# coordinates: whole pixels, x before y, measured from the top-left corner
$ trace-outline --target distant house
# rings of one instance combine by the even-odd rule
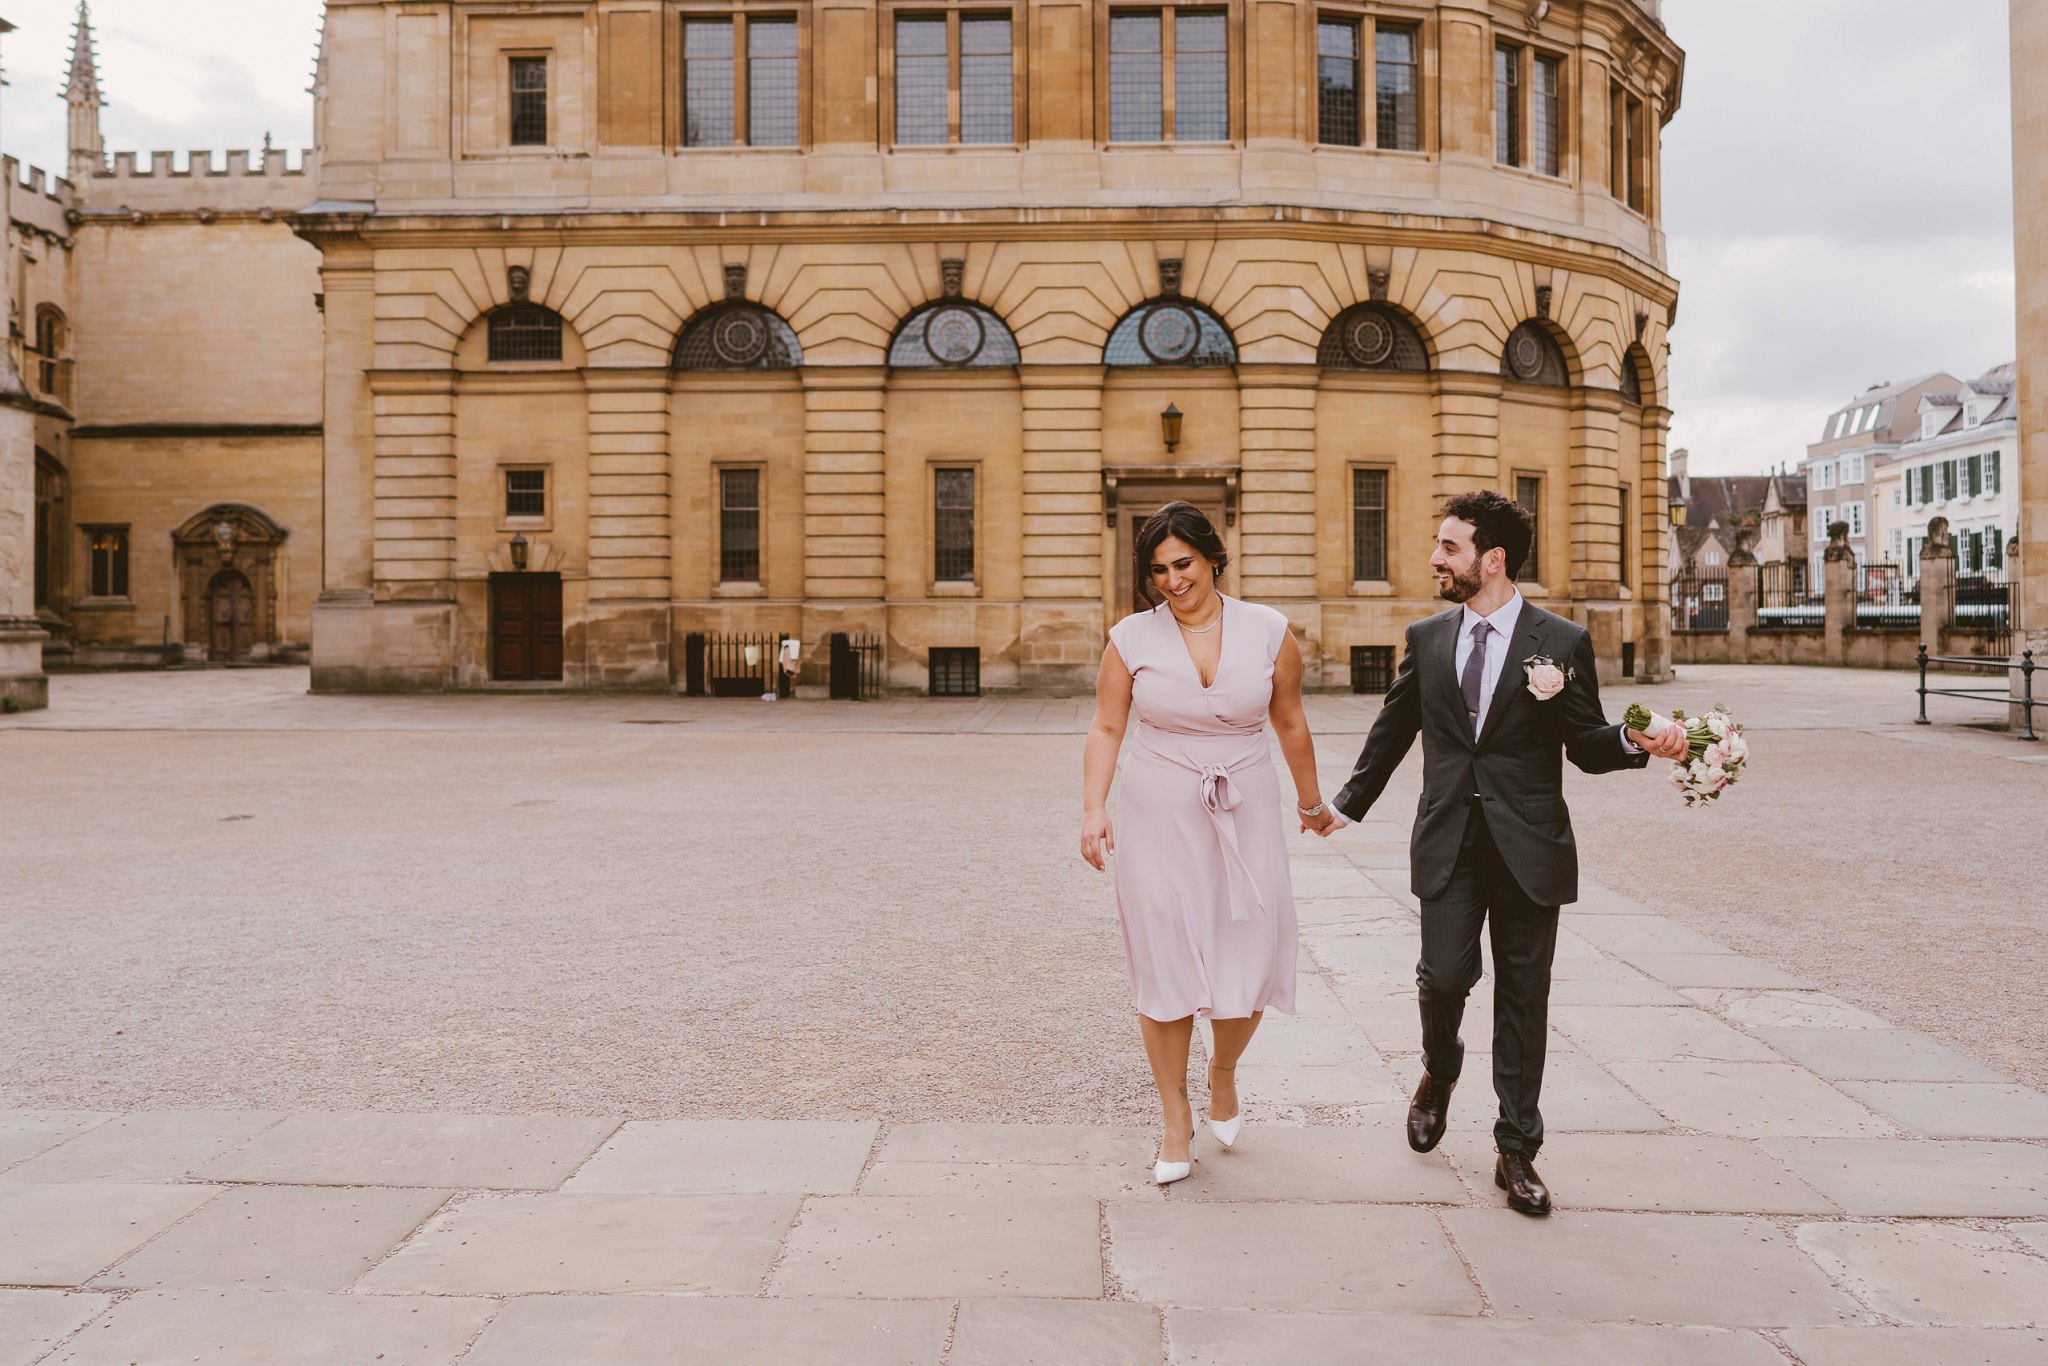
[[[1689,453],[1681,448],[1670,453],[1669,499],[1685,506],[1684,522],[1674,528],[1674,551],[1671,564],[1672,600],[1680,626],[1713,627],[1726,624],[1726,580],[1730,556],[1744,547],[1762,564],[1792,563],[1791,586],[1800,591],[1805,581],[1804,549],[1807,519],[1805,480],[1796,475],[1779,474],[1695,477],[1689,475]]]
[[[2005,569],[2006,542],[2018,529],[2021,491],[2015,366],[2007,362],[1952,391],[1924,393],[1917,406],[1919,436],[1905,443],[1886,472],[1876,500],[1883,558],[1898,565],[1904,578],[1916,579],[1928,522],[1934,516],[1947,518],[1959,573],[1996,575]]]
[[[1875,512],[1879,480],[1901,456],[1902,447],[1922,434],[1921,402],[1926,395],[1958,391],[1962,382],[1946,372],[1935,372],[1905,382],[1877,384],[1827,416],[1819,440],[1809,445],[1801,469],[1806,481],[1809,512],[1806,554],[1810,582],[1819,584],[1829,525],[1839,521],[1847,524],[1849,546],[1860,565],[1884,561],[1884,543],[1877,533]]]

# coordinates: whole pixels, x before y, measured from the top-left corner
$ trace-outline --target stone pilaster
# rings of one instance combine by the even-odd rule
[[[42,645],[48,636],[34,616],[35,418],[7,357],[0,358],[0,431],[0,697],[10,709],[35,709],[48,705],[48,682],[42,668]]]
[[[1439,371],[1434,396],[1435,446],[1431,468],[1433,502],[1438,505],[1454,494],[1477,488],[1496,488],[1500,486],[1499,415],[1503,382],[1497,373],[1458,371]]]
[[[670,373],[669,369],[599,369],[585,371],[589,422],[588,519],[589,570],[585,658],[590,661],[591,686],[664,688],[671,680],[669,602],[672,584],[670,459],[669,452]]]
[[[373,581],[379,601],[452,601],[456,518],[455,375],[452,370],[374,372],[371,378],[373,413]]]
[[[1931,655],[1939,656],[1946,653],[1944,633],[1954,617],[1956,593],[1956,557],[1945,516],[1930,519],[1920,552],[1917,576],[1920,618],[1920,641]]]
[[[1315,487],[1316,389],[1320,373],[1311,365],[1239,365],[1241,481],[1238,536],[1239,582],[1246,598],[1278,604],[1284,601],[1316,599],[1317,552]]]
[[[884,420],[886,370],[881,367],[806,367],[801,371],[805,401],[804,530],[805,598],[848,602],[879,601],[885,593]]]
[[[1632,540],[1636,562],[1627,577],[1638,605],[1636,674],[1638,681],[1666,681],[1673,676],[1669,574],[1671,534],[1666,463],[1666,442],[1672,413],[1665,406],[1647,405],[1641,410],[1639,457],[1635,468],[1633,513],[1638,533]]]
[[[1847,632],[1855,625],[1857,609],[1857,563],[1854,552],[1848,543],[1848,523],[1839,521],[1830,524],[1828,545],[1824,553],[1823,574],[1824,600],[1824,629],[1823,664],[1840,667],[1846,663]]]
[[[1103,645],[1103,368],[1098,365],[1027,365],[1019,368],[1022,408],[1022,598],[1018,650],[1020,681],[1025,685],[1059,689],[1083,687],[1091,679]]]
[[[1620,592],[1619,557],[1619,393],[1611,389],[1580,387],[1573,390],[1568,499],[1571,536],[1570,595],[1575,602],[1618,599]]]

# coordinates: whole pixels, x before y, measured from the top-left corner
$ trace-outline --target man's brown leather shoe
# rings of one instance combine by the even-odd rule
[[[1456,1084],[1438,1085],[1425,1070],[1412,1100],[1407,1119],[1407,1139],[1412,1149],[1419,1152],[1430,1152],[1438,1143],[1446,1129],[1449,1098]]]
[[[1495,1184],[1506,1192],[1509,1206],[1518,1212],[1534,1216],[1548,1216],[1552,1207],[1550,1194],[1535,1170],[1531,1158],[1525,1154],[1512,1152],[1498,1154],[1495,1175]]]

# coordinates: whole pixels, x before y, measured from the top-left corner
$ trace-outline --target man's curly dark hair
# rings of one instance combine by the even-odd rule
[[[1473,525],[1475,547],[1481,555],[1495,546],[1504,550],[1506,576],[1511,580],[1516,579],[1527,557],[1535,535],[1534,520],[1528,509],[1496,490],[1480,489],[1456,495],[1446,501],[1443,516],[1463,520]]]

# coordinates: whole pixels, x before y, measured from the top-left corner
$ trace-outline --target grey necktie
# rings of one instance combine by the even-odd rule
[[[1485,664],[1486,640],[1492,629],[1487,621],[1479,620],[1471,629],[1471,650],[1461,675],[1461,689],[1469,718],[1476,727],[1480,712],[1482,683]]]

